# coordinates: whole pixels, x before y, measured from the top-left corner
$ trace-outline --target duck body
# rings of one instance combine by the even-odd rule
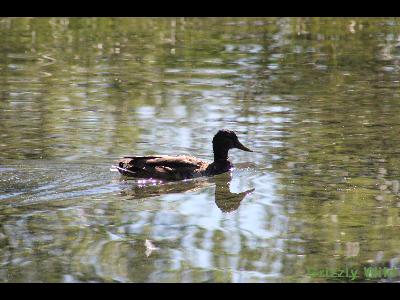
[[[236,135],[233,131],[225,130],[220,130],[214,137],[213,142],[214,162],[210,163],[192,156],[182,155],[173,156],[167,155],[135,156],[125,156],[120,159],[116,168],[122,175],[140,178],[147,178],[171,180],[178,180],[189,179],[204,176],[211,176],[221,174],[229,171],[233,166],[228,159],[228,153],[229,149],[236,148],[246,151],[253,152],[240,143]]]
[[[125,156],[120,160],[117,168],[120,173],[126,176],[142,178],[148,178],[172,180],[178,180],[189,179],[204,176],[211,176],[227,172],[233,167],[229,160],[218,163],[210,163],[202,160],[195,157],[183,155],[172,156],[166,155],[159,155],[157,156]]]

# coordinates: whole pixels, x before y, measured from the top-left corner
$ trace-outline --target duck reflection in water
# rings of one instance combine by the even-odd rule
[[[227,172],[215,178],[215,182],[216,186],[215,191],[215,202],[219,209],[224,212],[230,212],[234,211],[238,209],[242,201],[247,195],[252,193],[256,188],[249,189],[245,191],[238,193],[232,193],[230,190],[230,186],[232,179],[231,172]]]
[[[165,182],[147,179],[145,180],[134,180],[138,183],[120,192],[120,195],[132,199],[140,199],[153,197],[168,194],[187,192],[194,192],[215,184],[215,203],[222,212],[231,212],[237,210],[244,198],[255,190],[254,188],[238,193],[232,193],[230,190],[230,185],[232,180],[232,176],[231,172],[227,172],[211,178],[201,179],[193,179],[179,182]],[[127,179],[122,179],[120,180],[127,181]]]

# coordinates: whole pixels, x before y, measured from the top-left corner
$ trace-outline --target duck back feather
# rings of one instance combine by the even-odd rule
[[[127,176],[145,178],[155,178],[173,180],[179,180],[197,177],[205,175],[206,170],[209,165],[210,164],[194,157],[182,155],[178,156],[158,155],[160,156],[125,156],[120,160],[117,168],[120,173]]]

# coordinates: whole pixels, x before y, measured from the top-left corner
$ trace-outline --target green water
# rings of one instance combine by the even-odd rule
[[[364,267],[386,267],[399,273],[391,278],[362,276],[354,281],[400,281],[400,193],[400,19],[384,18],[5,18],[0,20],[0,282],[313,282],[352,281],[346,278],[314,277],[309,270],[356,269],[361,273]],[[235,166],[231,173],[214,177],[164,184],[123,179],[109,167],[124,154],[191,154],[206,160],[212,160],[212,136],[221,128],[233,129],[244,144],[258,153],[230,150],[230,157]],[[149,239],[157,249],[146,249]]]

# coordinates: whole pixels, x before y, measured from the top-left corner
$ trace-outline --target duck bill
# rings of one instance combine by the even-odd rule
[[[242,144],[238,141],[236,141],[235,146],[235,148],[245,151],[249,152],[253,152],[253,151]]]

